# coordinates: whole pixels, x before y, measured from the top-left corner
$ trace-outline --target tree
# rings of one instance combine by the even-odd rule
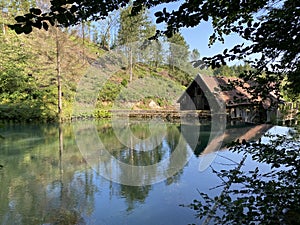
[[[220,195],[214,197],[200,191],[201,200],[195,200],[188,206],[197,212],[197,217],[201,219],[206,217],[206,219],[202,224],[226,224],[299,224],[300,220],[299,209],[300,211],[300,197],[299,193],[300,179],[300,167],[299,152],[291,147],[299,148],[299,134],[291,132],[289,135],[266,135],[269,139],[267,143],[259,142],[248,143],[244,140],[240,143],[231,148],[232,151],[244,154],[243,160],[233,168],[229,168],[218,171],[212,168],[213,172],[221,179],[222,183],[217,187],[224,187]],[[253,168],[249,172],[241,169],[247,156],[260,163],[264,163],[264,168],[260,167]]]
[[[5,35],[7,28],[7,24],[13,22],[14,18],[14,16],[19,15],[21,15],[27,12],[28,12],[31,7],[35,7],[36,5],[35,1],[31,0],[16,0],[12,1],[4,0],[0,0],[0,10],[1,16],[0,14],[0,19],[2,26],[2,31]]]
[[[146,10],[141,10],[137,15],[132,15],[132,6],[129,6],[128,8],[121,10],[120,17],[120,27],[118,33],[118,45],[124,45],[126,49],[126,53],[129,59],[130,79],[128,80],[132,81],[132,76],[133,76],[132,72],[135,59],[137,57],[134,52],[136,47],[137,47],[135,42],[141,42],[149,38],[155,34],[155,27],[154,30]]]
[[[12,12],[14,15],[22,13],[26,13],[31,7],[35,7],[36,5],[35,1],[29,0],[14,0],[16,1],[11,1],[10,3],[10,7],[12,11]]]
[[[54,116],[51,110],[50,103],[53,99],[49,91],[44,88],[40,88],[40,84],[37,80],[34,68],[36,60],[35,56],[30,52],[26,48],[23,44],[25,40],[9,31],[6,34],[0,33],[0,79],[0,120],[7,120],[27,121],[36,120],[52,120]]]
[[[292,0],[251,0],[247,1],[241,0],[224,1],[214,0],[202,0],[196,1],[182,2],[178,9],[170,12],[165,8],[161,11],[155,13],[156,18],[156,23],[166,23],[166,29],[161,31],[157,31],[157,35],[162,34],[170,37],[182,27],[194,27],[205,21],[211,21],[214,29],[210,39],[210,45],[218,40],[224,42],[224,35],[228,35],[232,33],[236,33],[253,44],[246,46],[239,44],[235,46],[230,50],[225,49],[222,54],[207,58],[203,58],[203,61],[210,64],[214,68],[226,64],[226,60],[244,59],[248,56],[258,53],[261,57],[257,60],[249,61],[257,70],[258,74],[252,73],[248,74],[248,78],[255,78],[262,70],[271,76],[266,76],[268,81],[272,82],[280,80],[286,74],[289,80],[293,82],[298,81],[300,69],[299,60],[300,38],[299,32],[300,28],[299,18],[300,10],[296,1]],[[90,0],[85,1],[73,0],[67,0],[65,1],[52,1],[51,12],[43,13],[38,9],[34,8],[27,14],[16,18],[17,23],[10,26],[18,33],[30,33],[33,27],[42,28],[47,21],[53,25],[56,18],[59,23],[67,26],[76,24],[83,20],[95,20],[107,18],[108,13],[128,5],[128,1],[122,0],[101,2]],[[135,0],[133,3],[133,14],[136,14],[145,8],[151,8],[164,3],[174,2],[177,0],[164,0],[160,1],[152,0]]]
[[[162,42],[161,44],[160,40],[154,40],[151,45],[150,55],[150,59],[152,66],[154,66],[156,70],[158,66],[162,63],[164,59],[163,58],[164,52]]]
[[[224,65],[218,68],[215,68],[213,71],[213,75],[216,76],[234,77],[238,77],[242,75],[246,72],[250,71],[254,71],[254,69],[248,64],[244,64],[246,65],[234,65],[232,66]]]
[[[168,38],[168,42],[170,43],[169,52],[169,64],[172,70],[174,71],[175,64],[178,68],[189,61],[189,47],[184,38],[180,33],[177,33],[172,36],[173,37]]]
[[[1,1],[0,4],[0,11],[1,9],[0,14],[1,12],[0,20],[2,29],[1,29],[3,34],[5,35],[6,33],[6,20],[7,10],[6,6],[5,1]]]
[[[227,65],[223,65],[225,66],[222,66],[218,68],[214,69],[213,75],[214,74],[216,76],[234,77],[235,75],[235,73],[233,69]]]
[[[117,26],[119,17],[119,14],[117,13],[110,13],[105,20],[100,21],[95,27],[94,35],[98,38],[94,38],[97,39],[99,39],[99,43],[101,48],[109,51],[111,47],[112,43],[112,36],[113,38],[112,32],[113,28]]]
[[[198,50],[199,49],[193,49],[191,53],[191,59],[192,61],[196,61],[199,60],[200,56],[200,54]]]
[[[62,87],[61,78],[62,80],[61,73],[61,52],[62,46],[60,42],[58,33],[59,31],[58,25],[56,24],[55,32],[56,48],[56,63],[57,77],[57,81],[58,99],[58,118],[60,123],[62,120],[62,115],[63,111],[62,104]]]
[[[168,66],[169,64],[170,73],[173,77],[183,85],[186,86],[190,83],[192,78],[189,74],[196,74],[192,65],[189,61],[190,52],[189,51],[189,46],[186,42],[184,38],[180,33],[176,33],[171,37],[167,39],[169,46],[167,54],[168,54],[167,58]]]

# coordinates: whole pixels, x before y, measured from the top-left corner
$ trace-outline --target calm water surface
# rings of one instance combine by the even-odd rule
[[[154,126],[145,121],[131,121],[127,127],[113,125],[110,121],[93,121],[97,135],[102,145],[98,146],[89,130],[90,121],[70,124],[59,125],[6,125],[0,128],[0,134],[5,138],[0,140],[0,169],[0,224],[101,224],[106,225],[123,224],[138,225],[143,224],[170,225],[195,223],[202,224],[190,208],[178,206],[182,204],[189,204],[195,199],[199,199],[198,191],[214,194],[220,193],[222,189],[210,189],[221,182],[212,172],[211,166],[215,169],[230,168],[243,157],[225,150],[215,153],[210,167],[199,172],[199,164],[213,154],[206,155],[202,152],[212,151],[213,147],[209,148],[210,125],[185,125],[174,123]],[[224,143],[241,136],[249,138],[256,138],[271,127],[258,130],[250,127],[228,128]],[[130,173],[119,166],[114,162],[120,162],[127,165],[144,168],[150,165],[158,165],[155,171],[139,173],[133,175],[142,186],[131,186],[125,184],[133,179]],[[180,148],[180,159],[170,160],[176,148]],[[243,169],[253,167],[254,162],[247,160]],[[104,149],[112,158],[102,155]],[[159,162],[165,162],[164,167],[159,167]],[[181,133],[187,126],[189,132]],[[173,171],[171,175],[161,170]],[[195,136],[195,132],[200,134],[199,138]],[[96,151],[94,146],[101,148]],[[145,140],[140,143],[136,140]]]

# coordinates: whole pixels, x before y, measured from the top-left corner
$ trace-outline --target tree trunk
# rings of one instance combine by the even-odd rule
[[[129,64],[130,68],[130,77],[129,81],[131,82],[133,77],[133,60],[132,51],[132,47],[130,47],[130,52],[129,50],[130,57],[129,55],[130,59],[130,66]]]
[[[56,23],[56,64],[57,76],[57,80],[58,98],[58,118],[60,123],[62,119],[62,94],[61,77],[61,64],[60,47],[58,31],[57,21]]]
[[[82,41],[83,49],[82,54],[83,52],[83,64],[85,61],[85,25],[83,20],[82,23]]]

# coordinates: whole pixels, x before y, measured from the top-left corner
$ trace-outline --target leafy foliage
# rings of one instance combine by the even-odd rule
[[[137,14],[133,16],[131,12],[132,12],[132,6],[129,6],[128,8],[121,10],[120,17],[120,27],[118,33],[118,44],[120,45],[124,45],[129,43],[136,42],[142,40],[144,40],[154,35],[156,27],[151,24],[151,23],[150,19],[146,10],[143,10]]]
[[[0,74],[0,119],[27,120],[51,120],[56,115],[51,112],[51,103],[54,99],[49,96],[49,89],[40,89],[38,83],[29,68],[33,66],[32,61],[33,59],[31,54],[27,53],[25,48],[22,45],[21,39],[20,39],[14,35],[5,34],[7,35],[0,34],[3,41],[0,44],[2,50],[0,54],[1,61],[0,62],[1,67]]]
[[[0,119],[5,120],[30,121],[35,120],[51,121],[57,119],[57,82],[55,61],[56,57],[55,46],[55,41],[56,28],[50,27],[47,32],[41,31],[37,31],[27,35],[17,35],[11,31],[5,33],[0,33],[2,40],[0,44],[2,50],[0,54]],[[85,43],[85,61],[82,57],[82,39],[72,33],[71,35],[59,28],[58,32],[60,46],[62,87],[63,95],[63,119],[66,120],[70,119],[72,115],[72,109],[77,83],[88,66],[90,62],[96,61],[97,55],[102,54],[103,50],[99,49],[96,45],[86,40]],[[133,70],[135,75],[134,79],[140,79],[150,77],[161,77],[172,80],[168,83],[173,87],[165,87],[158,89],[157,93],[164,97],[163,90],[170,90],[174,87],[177,90],[184,91],[178,82],[182,83],[187,82],[188,75],[176,69],[170,74],[167,67],[162,67],[163,55],[160,51],[164,48],[159,41],[156,41],[155,51],[142,50],[144,55],[138,53],[137,57],[142,57],[148,60],[149,64],[137,64]],[[91,115],[77,115],[81,117],[108,117],[110,114],[106,111],[111,108],[114,101],[120,93],[120,91],[128,86],[128,70],[120,70],[104,85],[99,94],[96,109]],[[168,98],[162,97],[152,96],[152,98],[159,105],[163,107],[168,106],[172,104]],[[140,97],[136,101],[144,101]],[[124,99],[129,100],[127,95]],[[164,85],[158,84],[159,87]]]
[[[255,70],[248,64],[244,64],[246,65],[235,65],[231,66],[225,65],[218,68],[215,68],[213,71],[213,75],[216,76],[234,77],[238,77],[244,74],[245,74],[245,72],[251,71]]]
[[[238,0],[228,1],[208,0],[181,2],[177,10],[169,11],[165,8],[155,13],[157,23],[166,23],[165,30],[157,31],[156,38],[162,33],[171,39],[180,39],[179,31],[183,27],[194,27],[205,21],[211,21],[214,29],[210,39],[210,46],[217,41],[224,41],[224,36],[236,33],[252,44],[246,46],[239,44],[230,49],[226,49],[221,53],[213,57],[205,57],[196,62],[196,66],[209,64],[212,69],[226,65],[227,61],[237,60],[247,60],[254,69],[239,73],[247,81],[252,80],[261,85],[252,92],[253,96],[265,98],[265,94],[275,89],[279,98],[278,90],[283,79],[287,77],[286,83],[291,92],[298,93],[299,67],[299,8],[294,0],[252,0],[248,1]],[[78,24],[86,20],[99,20],[107,18],[111,12],[130,6],[130,11],[123,10],[123,19],[127,18],[127,22],[136,18],[144,19],[143,12],[148,9],[164,3],[176,2],[176,0],[166,0],[162,1],[150,0],[138,0],[130,2],[124,0],[99,2],[91,1],[64,0],[66,1],[51,1],[50,11],[45,11],[32,7],[26,15],[16,17],[16,23],[9,26],[18,33],[30,33],[33,27],[47,29],[56,22],[62,26],[69,26]],[[137,33],[136,28],[130,37],[138,36],[144,32]],[[256,60],[248,60],[251,55],[255,55]],[[221,69],[227,76],[226,66]],[[130,25],[126,28],[134,28],[133,24]],[[120,26],[120,34],[124,27]],[[184,50],[182,56],[187,56]],[[188,81],[182,81],[185,86]],[[130,82],[133,77],[130,73]],[[139,20],[134,21],[138,24]],[[149,37],[147,34],[142,36]]]
[[[238,44],[231,49],[226,49],[221,53],[212,57],[204,57],[201,62],[211,65],[213,69],[222,65],[225,65],[227,61],[248,59],[253,54],[257,60],[248,60],[257,70],[256,74],[252,71],[248,76],[254,78],[263,72],[266,74],[266,79],[272,80],[275,74],[279,82],[286,75],[290,82],[289,85],[292,89],[298,91],[299,63],[300,36],[299,11],[298,2],[293,0],[251,0],[247,1],[241,0],[224,1],[214,0],[202,0],[200,1],[183,1],[176,10],[168,11],[166,7],[155,13],[156,18],[156,23],[166,23],[165,30],[161,30],[157,31],[157,37],[161,34],[171,37],[183,27],[194,27],[205,21],[211,21],[214,29],[209,41],[210,45],[218,41],[224,42],[224,36],[235,33],[252,43],[246,47],[243,43]],[[176,2],[176,0],[165,0],[161,1],[151,0],[136,0],[131,3],[125,0],[98,2],[90,0],[86,1],[68,0],[64,1],[51,1],[52,6],[50,12],[43,13],[40,9],[32,8],[29,13],[16,18],[17,23],[10,26],[18,33],[30,33],[33,27],[48,29],[45,24],[52,24],[56,21],[64,26],[68,26],[76,24],[83,20],[97,20],[106,18],[110,12],[111,12],[133,3],[132,14],[137,14],[145,8],[151,8],[165,3]]]
[[[230,170],[212,171],[224,181],[224,185],[232,186],[236,183],[238,188],[230,188],[218,197],[211,198],[206,193],[200,193],[203,200],[196,200],[188,206],[197,212],[197,217],[202,218],[206,216],[213,220],[215,224],[300,224],[300,197],[299,193],[300,185],[300,161],[299,148],[300,146],[298,133],[290,136],[270,136],[270,141],[267,143],[245,143],[232,148],[233,151],[240,152],[251,156],[253,160],[271,165],[271,171],[261,171],[258,167],[251,171],[245,172],[237,168]]]
[[[55,61],[55,44],[54,40],[55,30],[51,27],[48,32],[38,31],[28,35],[17,35],[13,32],[9,30],[0,32],[0,46],[1,50],[0,55],[0,120],[29,121],[35,120],[44,121],[52,121],[57,119],[57,95]],[[64,118],[69,119],[72,112],[72,106],[73,96],[76,90],[76,83],[82,74],[87,65],[84,65],[80,54],[79,53],[82,49],[75,36],[71,37],[62,31],[59,31],[59,40],[63,47],[61,54],[63,58],[61,63],[63,82],[63,98]],[[86,56],[91,58],[96,56],[95,51],[95,47],[87,45]],[[0,14],[0,19],[9,20],[9,17],[3,17]],[[8,14],[11,15],[11,8]],[[98,48],[96,52],[101,52]]]

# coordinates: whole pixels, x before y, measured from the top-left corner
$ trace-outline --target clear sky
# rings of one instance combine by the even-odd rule
[[[225,48],[229,48],[230,49],[239,43],[243,43],[246,41],[234,33],[225,37],[225,41],[224,44],[220,42],[216,42],[215,44],[210,47],[208,45],[210,35],[213,33],[213,29],[210,23],[209,22],[205,22],[194,28],[185,28],[181,30],[181,32],[184,37],[186,41],[189,45],[191,50],[195,48],[198,49],[202,57],[205,56],[211,56],[215,55],[219,53],[222,53]]]
[[[192,28],[182,28],[181,33],[190,47],[190,50],[194,49],[198,49],[201,57],[212,56],[217,54],[222,53],[225,48],[231,49],[233,47],[237,44],[246,43],[250,44],[236,34],[232,34],[225,37],[225,41],[224,44],[220,42],[216,42],[212,47],[208,47],[209,38],[213,31],[212,26],[210,22],[204,22],[196,27]],[[153,19],[154,24],[155,20],[154,12],[161,10],[165,7],[170,11],[172,10],[176,10],[180,4],[180,2],[175,3],[164,4],[154,8],[150,10],[150,14]],[[159,29],[163,29],[164,25],[157,25]],[[229,64],[234,64],[233,62]]]

